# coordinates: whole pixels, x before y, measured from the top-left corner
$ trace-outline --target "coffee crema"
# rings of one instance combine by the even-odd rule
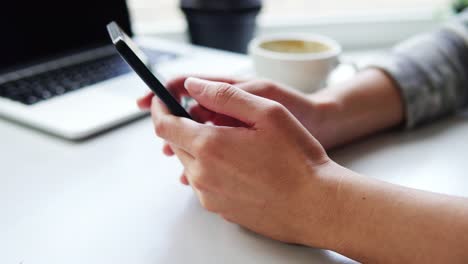
[[[266,50],[283,53],[295,53],[299,54],[312,53],[320,53],[325,52],[331,50],[331,47],[323,43],[316,41],[292,40],[273,40],[275,41],[270,41],[260,44],[260,47]]]

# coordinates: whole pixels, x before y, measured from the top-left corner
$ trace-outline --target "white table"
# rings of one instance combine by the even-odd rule
[[[113,264],[136,263],[140,264],[171,263],[352,263],[352,261],[333,252],[283,244],[258,236],[203,210],[189,188],[183,186],[177,181],[182,168],[176,160],[164,157],[161,152],[162,141],[156,138],[149,118],[141,120],[82,143],[67,142],[0,119],[0,263],[47,264],[64,263]],[[387,181],[417,188],[457,195],[468,195],[468,164],[466,159],[468,151],[468,117],[458,116],[418,130],[406,133],[396,132],[386,133],[360,143],[348,146],[331,154],[338,162],[361,173]]]

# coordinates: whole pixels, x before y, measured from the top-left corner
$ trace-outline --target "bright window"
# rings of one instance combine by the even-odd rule
[[[344,16],[349,17],[360,17],[368,15],[376,16],[380,14],[390,15],[395,14],[400,15],[406,12],[409,14],[417,12],[424,12],[436,15],[446,10],[451,0],[342,0],[329,0],[325,1],[313,0],[264,0],[264,6],[261,16],[261,21],[287,21],[292,19],[325,18],[333,20],[338,19]],[[179,9],[179,0],[128,0],[134,22],[140,28],[147,24],[158,25],[156,28],[165,29],[173,27],[180,27],[184,24],[183,16]]]

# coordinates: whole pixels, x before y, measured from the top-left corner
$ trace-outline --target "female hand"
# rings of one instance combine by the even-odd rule
[[[335,97],[327,95],[324,93],[307,95],[283,85],[264,79],[243,80],[239,79],[221,78],[203,78],[207,80],[228,83],[249,93],[275,101],[286,107],[304,126],[325,148],[331,147],[337,145],[331,134],[332,130],[332,122],[326,122],[331,120],[334,114],[338,111],[339,105]],[[195,120],[201,123],[211,122],[217,125],[234,126],[243,125],[218,113],[215,113],[199,105],[196,105],[189,110]],[[184,86],[185,81],[188,77],[180,77],[169,81],[166,85],[175,98],[179,100],[184,96],[188,96],[188,92]],[[153,93],[150,93],[138,100],[139,107],[143,109],[149,109],[151,104]]]
[[[335,188],[333,177],[324,177],[336,166],[328,157],[320,144],[284,106],[274,101],[254,95],[227,83],[212,82],[189,78],[185,82],[188,93],[207,110],[241,122],[246,126],[240,127],[218,126],[200,123],[171,115],[163,104],[154,96],[151,109],[156,134],[170,144],[172,149],[184,165],[186,177],[204,207],[228,220],[271,238],[292,243],[319,245],[325,241],[331,225],[329,215],[334,211],[328,206]]]
[[[338,144],[338,139],[334,134],[336,124],[333,120],[333,117],[338,110],[338,102],[331,96],[318,94],[309,96],[284,86],[267,80],[259,79],[250,80],[250,81],[225,78],[208,78],[209,80],[222,82],[231,84],[249,93],[278,102],[287,108],[302,124],[325,148],[329,148]],[[204,123],[210,122],[216,125],[227,126],[245,126],[241,122],[221,114],[212,111],[198,104],[190,108],[190,113],[197,122]],[[167,83],[167,87],[176,99],[180,101],[182,97],[189,95],[184,85],[187,77],[181,77],[172,80]],[[150,93],[138,101],[139,107],[143,109],[149,109],[151,104],[153,93]],[[168,144],[165,144],[163,151],[166,155],[170,156],[175,155]],[[187,185],[188,183],[184,175],[181,175],[181,182]]]

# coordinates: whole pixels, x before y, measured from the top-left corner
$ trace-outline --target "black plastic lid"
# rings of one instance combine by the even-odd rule
[[[193,9],[204,10],[208,11],[209,10],[217,11],[238,10],[250,9],[259,8],[263,5],[261,0],[181,0],[181,8]]]

